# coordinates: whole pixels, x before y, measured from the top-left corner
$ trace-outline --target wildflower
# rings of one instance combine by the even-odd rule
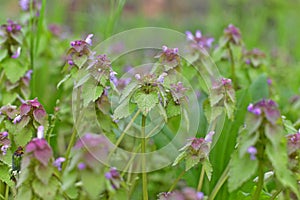
[[[280,112],[279,112],[277,104],[273,101],[271,100],[267,100],[263,99],[255,104],[250,104],[247,109],[248,109],[248,111],[256,115],[264,115],[268,121],[269,122],[272,124],[275,124],[276,122],[280,117]]]
[[[17,123],[21,121],[17,121],[21,116],[21,120],[30,116],[31,117],[40,124],[43,125],[47,119],[46,120],[47,114],[44,108],[40,103],[36,97],[35,99],[24,102],[20,107],[20,117],[18,116],[17,120],[15,119]]]
[[[261,115],[261,111],[262,112],[260,108],[254,108],[253,104],[249,104],[249,106],[247,108],[248,111],[256,115]]]
[[[120,188],[120,183],[122,180],[122,179],[119,173],[116,168],[112,167],[111,169],[110,167],[110,171],[106,173],[105,174],[106,179],[109,180],[113,188],[113,189],[117,189]]]
[[[166,46],[162,46],[162,52],[160,53],[156,56],[155,57],[160,59],[160,63],[164,66],[164,71],[168,71],[178,66],[179,66],[180,62],[180,56],[178,54],[178,48],[169,48]]]
[[[10,119],[14,119],[18,113],[17,107],[12,105],[4,105],[6,106],[2,106],[0,109],[0,111],[1,115],[5,115]]]
[[[111,62],[105,54],[101,54],[103,55],[98,55],[93,63],[89,66],[88,65],[88,69],[90,73],[102,86],[106,86],[106,82],[110,79],[113,83],[117,83],[117,79],[115,75],[117,74],[117,73],[113,71],[111,66]]]
[[[157,82],[158,82],[162,84],[164,81],[164,79],[168,74],[164,72],[158,77]]]
[[[2,25],[1,28],[5,30],[6,30],[7,35],[15,34],[20,33],[21,29],[21,25],[20,25],[16,23],[11,20],[9,20],[8,19],[7,24]]]
[[[17,51],[11,56],[11,57],[15,59],[19,57],[21,52],[21,47],[18,47]]]
[[[33,157],[34,158],[38,160],[39,162],[45,166],[47,166],[49,162],[51,157],[52,157],[53,153],[51,148],[45,139],[37,137],[38,138],[34,138],[27,144],[26,149],[26,154],[31,156],[29,158],[29,159]],[[37,131],[40,132],[41,132],[43,128],[40,128],[41,129]],[[42,133],[39,133],[39,137],[41,134]]]
[[[195,33],[195,37],[190,31],[186,31],[186,34],[187,40],[191,42],[191,47],[194,49],[201,49],[203,48],[207,50],[208,49],[210,49],[214,40],[214,38],[208,37],[204,37],[199,29]]]
[[[61,171],[62,167],[61,168],[63,161],[64,163],[66,159],[63,157],[59,157],[54,161],[53,165],[56,167],[57,167],[58,170]]]
[[[171,86],[171,93],[174,100],[177,104],[181,104],[179,103],[183,100],[186,100],[186,97],[184,93],[188,89],[184,87],[182,82],[178,82],[177,84],[173,84],[169,85]]]
[[[73,65],[76,64],[78,68],[80,68],[82,67],[84,63],[82,60],[83,59],[87,60],[88,57],[92,55],[93,55],[93,53],[90,49],[91,44],[92,46],[92,42],[91,38],[93,37],[93,34],[89,34],[85,40],[76,40],[71,42],[70,44],[71,48],[69,50],[67,54],[67,61],[69,65]]]
[[[10,147],[8,145],[5,145],[1,146],[2,155],[6,155],[7,151],[7,149]]]
[[[265,61],[266,56],[265,53],[264,53],[260,50],[256,48],[250,51],[245,51],[243,52],[243,56],[245,60],[245,63],[254,67],[255,68],[256,68],[262,65]]]
[[[87,167],[86,166],[84,163],[80,162],[77,166],[77,167],[79,170],[83,170]]]
[[[253,160],[257,159],[256,158],[257,150],[254,146],[250,146],[247,150],[247,151],[250,155],[250,159]]]
[[[135,76],[136,80],[140,80],[141,79],[141,75],[139,74],[135,74]]]
[[[242,44],[241,43],[241,34],[239,29],[234,26],[235,25],[230,24],[224,31],[225,39],[226,37],[227,41],[231,42],[236,45]]]
[[[81,160],[86,166],[92,169],[96,170],[100,163],[99,160],[105,159],[103,160],[105,160],[109,152],[109,143],[106,137],[102,135],[99,135],[88,133],[78,139],[74,147],[74,149],[80,151],[82,154]]]
[[[298,133],[292,134],[287,136],[288,140],[288,154],[290,155],[294,153],[299,150],[300,150],[300,132],[296,132]]]
[[[20,6],[22,10],[28,12],[29,10],[30,12],[31,6],[33,10],[35,10],[39,11],[41,8],[41,3],[37,0],[20,0],[19,3]],[[29,4],[32,3],[32,5]]]

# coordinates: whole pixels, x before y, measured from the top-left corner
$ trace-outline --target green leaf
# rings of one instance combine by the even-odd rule
[[[0,180],[6,183],[8,186],[12,187],[14,184],[10,178],[10,167],[8,165],[1,163],[0,164]]]
[[[71,170],[73,171],[65,171],[64,175],[63,173],[62,182],[62,190],[64,190],[64,191],[68,189],[75,184],[77,177],[77,171],[75,170]]]
[[[74,185],[72,185],[72,186],[68,188],[65,192],[68,196],[69,198],[74,199],[78,199],[78,195],[79,195],[77,187]]]
[[[119,102],[123,102],[126,98],[130,98],[133,93],[136,89],[140,87],[140,85],[138,85],[138,83],[134,81],[131,81],[124,89],[121,93],[121,97],[119,101]]]
[[[240,158],[244,156],[245,156],[246,153],[248,148],[253,145],[258,141],[259,137],[259,132],[249,133],[247,128],[245,128],[241,130],[239,134],[238,144],[239,146],[239,156]]]
[[[24,75],[27,70],[27,68],[20,63],[17,59],[13,59],[7,58],[9,59],[5,59],[1,65],[3,66],[4,72],[6,76],[10,81],[10,82],[14,83],[18,81]]]
[[[5,48],[3,51],[3,48],[0,52],[0,63],[4,58],[5,60],[5,58],[7,55],[7,51]]]
[[[234,118],[235,104],[232,102],[230,102],[224,101],[224,105],[225,107],[226,113],[229,119],[233,120]]]
[[[95,91],[93,100],[91,101],[95,102],[102,94],[104,90],[102,86],[97,86]]]
[[[134,99],[138,107],[142,112],[145,117],[151,110],[151,109],[155,107],[155,106],[159,101],[158,95],[157,92],[152,92],[148,94],[144,93],[145,92],[138,91],[138,92],[134,94]]]
[[[49,180],[48,184],[44,184],[37,179],[34,179],[32,183],[32,187],[35,194],[44,200],[51,200],[55,199],[56,192],[58,188],[59,184],[59,182],[54,178],[53,178]]]
[[[185,172],[186,171],[187,171],[199,163],[200,161],[198,156],[188,155],[186,158]]]
[[[251,178],[255,173],[257,169],[258,165],[258,161],[256,160],[252,160],[247,156],[239,157],[237,150],[232,155],[230,162],[230,166],[228,184],[229,192],[232,192],[240,187],[245,182]]]
[[[183,152],[181,152],[176,158],[172,165],[173,166],[177,165],[177,164],[183,160],[185,157],[186,159],[187,153],[185,151]]]
[[[32,194],[31,187],[27,185],[22,185],[22,187],[20,187],[17,191],[17,196],[16,194],[15,200],[19,200],[32,199]]]
[[[202,162],[203,166],[201,167],[204,167],[205,172],[209,181],[211,180],[211,178],[213,170],[212,166],[209,160],[210,159],[205,159],[203,163]]]
[[[113,119],[116,120],[120,119],[125,118],[131,115],[134,110],[135,110],[136,106],[135,104],[130,103],[129,99],[125,99],[115,110],[113,115]]]
[[[29,128],[25,128],[17,132],[14,132],[15,136],[14,134],[14,140],[17,146],[24,146],[31,140],[33,132],[32,134],[32,132]]]
[[[175,102],[171,100],[167,105],[166,110],[167,117],[169,118],[177,116],[181,114],[181,105],[175,104]]]
[[[16,99],[18,95],[19,94],[15,93],[7,92],[9,93],[4,93],[2,97],[2,104],[5,105],[9,104],[13,104],[13,103]]]
[[[82,68],[86,61],[87,61],[88,57],[85,55],[81,56],[74,56],[73,59],[75,65],[79,67],[77,68]]]
[[[92,171],[85,170],[83,170],[79,173],[81,173],[82,186],[84,189],[88,194],[91,199],[99,199],[99,194],[104,190],[105,178],[103,175],[104,174],[97,174],[90,172]]]
[[[48,182],[53,173],[54,170],[52,166],[48,166],[46,167],[42,165],[36,165],[34,169],[35,173],[35,174],[40,181],[44,184],[48,184]]]
[[[262,99],[267,99],[269,96],[269,87],[267,81],[267,75],[265,74],[261,74],[263,75],[258,76],[256,80],[250,85],[250,93],[252,97],[252,102],[256,102]]]
[[[71,74],[69,74],[65,75],[65,77],[57,84],[57,88],[58,90],[60,86],[71,77]]]
[[[289,120],[284,119],[282,120],[283,122],[284,127],[288,134],[292,134],[297,133],[297,131],[294,127],[291,121]]]

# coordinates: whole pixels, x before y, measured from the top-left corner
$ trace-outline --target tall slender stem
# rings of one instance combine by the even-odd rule
[[[235,62],[233,53],[231,47],[230,49],[230,45],[228,42],[227,48],[228,48],[231,64],[231,78],[233,83],[234,89],[237,89],[236,75],[235,70]]]
[[[5,193],[5,200],[8,200],[9,198],[9,188],[10,188],[6,183],[5,186],[6,184]]]
[[[146,116],[142,115],[141,135],[142,140],[141,143],[142,163],[142,173],[143,191],[143,200],[148,200],[147,180],[146,163],[145,155],[146,149],[146,139],[145,130],[146,120]]]
[[[219,191],[224,183],[225,183],[229,176],[228,174],[229,170],[229,163],[226,168],[223,172],[217,183],[211,193],[208,200],[213,200],[216,196]]]
[[[180,173],[180,174],[173,183],[168,191],[169,192],[171,192],[177,184],[179,180],[180,180],[185,173],[186,171],[185,170]]]
[[[257,187],[252,199],[254,200],[259,199],[260,194],[263,187],[264,180],[264,176],[263,165],[261,161],[259,161],[259,165],[258,172],[259,173],[258,178],[258,182]]]
[[[201,191],[203,183],[205,171],[203,164],[202,167],[200,175],[198,184],[197,189],[198,192]]]

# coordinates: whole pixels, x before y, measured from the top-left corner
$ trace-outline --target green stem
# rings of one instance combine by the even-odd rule
[[[282,189],[277,190],[271,197],[270,200],[272,200],[276,199],[276,198],[282,191]]]
[[[123,139],[126,133],[132,125],[134,122],[136,118],[137,118],[141,111],[139,109],[128,124],[124,130],[121,134],[116,143],[114,146],[114,149],[109,153],[108,158],[109,159],[116,150],[118,146],[119,146]]]
[[[74,127],[71,137],[69,144],[66,151],[65,157],[66,161],[63,163],[62,167],[62,171],[63,173],[68,164],[71,150],[75,143],[76,139],[76,128]]]
[[[202,167],[200,175],[198,184],[197,189],[198,192],[201,191],[203,184],[204,177],[205,171],[203,164]]]
[[[146,116],[142,115],[141,135],[142,140],[141,143],[142,163],[142,173],[143,191],[143,200],[148,200],[147,180],[146,163],[145,155],[146,149],[145,127],[146,121]]]
[[[9,198],[9,187],[6,183],[5,194],[5,200],[8,200]]]
[[[182,178],[186,171],[185,170],[180,173],[180,174],[173,183],[168,191],[169,192],[171,192],[177,184],[181,178]]]
[[[255,200],[259,199],[260,194],[262,190],[264,181],[264,176],[263,165],[261,161],[259,161],[259,167],[258,169],[259,173],[258,178],[258,182],[256,190],[252,199]]]
[[[209,200],[213,200],[216,196],[219,191],[228,178],[229,176],[229,163],[226,168],[223,172],[217,183],[211,193],[208,199]]]
[[[257,147],[257,158],[259,163],[258,164],[258,180],[257,187],[252,199],[254,200],[259,199],[261,191],[262,191],[264,182],[264,165],[263,161],[264,159],[266,139],[264,133],[264,127],[260,127],[260,140]]]
[[[234,88],[235,89],[237,89],[236,75],[235,70],[235,63],[233,53],[230,47],[230,46],[229,42],[227,46],[228,49],[231,62],[231,77]]]

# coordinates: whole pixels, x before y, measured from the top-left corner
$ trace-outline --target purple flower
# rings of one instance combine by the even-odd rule
[[[135,74],[135,76],[136,80],[140,80],[141,79],[141,75],[139,74]]]
[[[254,104],[250,104],[247,109],[248,109],[248,111],[256,115],[263,115],[271,124],[275,124],[276,122],[280,117],[280,112],[279,112],[277,104],[274,101],[270,100],[266,100],[264,99]]]
[[[38,15],[38,13],[41,8],[41,3],[37,0],[20,0],[19,3],[20,6],[23,11],[28,11],[26,12],[30,11],[30,10],[31,5],[33,10],[37,10],[37,14],[35,15]],[[32,5],[29,4],[32,2]]]
[[[7,149],[10,147],[8,145],[5,145],[1,146],[2,155],[6,155],[7,151]]]
[[[37,130],[37,138],[42,139],[44,135],[44,126],[39,126]]]
[[[7,34],[15,34],[20,33],[21,29],[21,25],[20,25],[16,23],[11,20],[7,20],[7,24],[2,25],[1,28],[5,30],[6,30]]]
[[[11,57],[15,59],[19,57],[21,52],[21,47],[18,47],[17,51],[11,56]]]
[[[300,132],[293,134],[287,136],[288,142],[288,153],[290,156],[294,154],[296,152],[300,150]]]
[[[20,122],[22,118],[21,115],[18,115],[14,118],[13,123],[15,124]]]
[[[178,82],[177,84],[173,84],[169,85],[171,86],[171,93],[174,100],[176,104],[180,104],[182,100],[186,100],[187,99],[185,95],[185,93],[187,89],[187,88],[184,87],[182,82]]]
[[[45,166],[48,166],[49,161],[53,154],[51,147],[49,145],[45,139],[35,138],[34,138],[27,144],[26,149],[26,153],[33,156],[36,159],[42,164]]]
[[[20,115],[22,119],[27,117],[28,116],[32,117],[32,118],[40,124],[42,124],[41,125],[45,123],[47,119],[47,114],[44,108],[40,103],[36,97],[35,99],[31,100],[29,100],[23,103],[20,107]]]
[[[249,106],[247,108],[248,112],[250,112],[256,115],[261,115],[262,112],[260,108],[254,108],[253,104],[249,104]]]
[[[257,159],[256,158],[257,150],[254,146],[250,146],[247,150],[247,151],[250,155],[250,159],[253,160]]]
[[[204,37],[199,29],[195,33],[195,37],[190,31],[186,31],[186,36],[188,41],[192,42],[191,45],[192,48],[195,49],[202,49],[200,48],[210,49],[214,40],[214,38],[208,37]]]
[[[0,139],[5,138],[8,136],[8,132],[6,131],[2,132],[0,132]]]
[[[268,85],[272,85],[272,79],[268,78],[267,81]]]
[[[117,76],[116,78],[117,73],[113,71],[111,71],[110,74],[110,80],[116,87],[118,83],[118,81]]]
[[[208,142],[210,142],[211,144],[213,137],[213,136],[215,133],[215,131],[211,131],[208,133],[207,134],[205,138],[205,141]]]
[[[56,168],[57,166],[57,168],[60,172],[62,168],[61,167],[62,163],[65,162],[66,159],[63,157],[58,157],[54,162],[53,164]]]
[[[95,35],[92,34],[90,34],[86,37],[85,42],[91,46],[92,46],[92,37]]]
[[[88,66],[88,69],[90,73],[102,86],[107,86],[102,84],[110,79],[113,83],[117,83],[116,72],[113,71],[111,66],[111,62],[105,54],[101,54],[103,55],[98,55],[92,64]]]
[[[159,58],[162,65],[165,67],[164,71],[167,71],[176,67],[180,64],[180,56],[178,54],[178,48],[169,48],[166,46],[162,46],[162,52],[161,52],[154,58]]]
[[[244,50],[243,52],[243,56],[245,60],[246,64],[250,65],[256,68],[260,66],[264,63],[265,60],[264,60],[266,57],[265,53],[264,53],[260,50],[256,48],[250,51]]]
[[[228,41],[233,43],[234,44],[238,45],[241,44],[241,34],[239,29],[234,26],[235,25],[230,24],[224,31],[225,36],[228,40]]]
[[[157,82],[158,82],[162,84],[164,81],[164,79],[168,74],[164,72],[158,77]]]
[[[75,150],[82,152],[82,159],[81,157],[82,162],[92,169],[96,169],[98,166],[102,166],[99,160],[104,160],[107,158],[109,151],[109,142],[107,138],[104,136],[95,134],[87,133],[79,139],[77,141],[74,147],[74,151]]]
[[[87,167],[86,166],[84,163],[80,162],[81,163],[78,163],[77,167],[79,170],[83,170]]]
[[[2,106],[0,109],[0,111],[1,115],[5,115],[10,119],[14,119],[18,113],[17,107],[12,105],[4,105],[6,106]]]
[[[224,86],[227,85],[231,85],[232,84],[232,80],[231,79],[223,78],[222,77],[221,81]]]

